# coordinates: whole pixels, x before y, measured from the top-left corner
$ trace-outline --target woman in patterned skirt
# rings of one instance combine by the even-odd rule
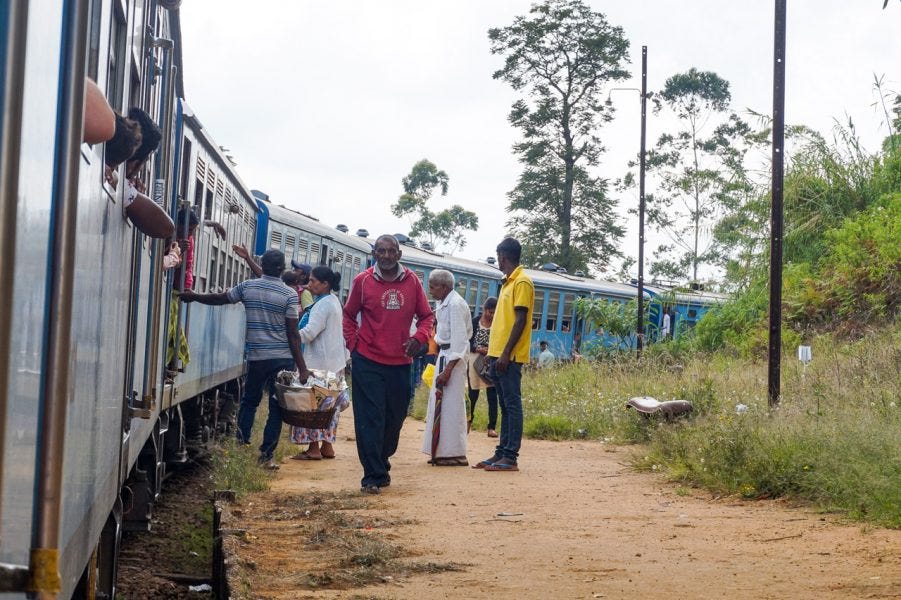
[[[314,302],[304,313],[300,320],[300,335],[303,346],[303,356],[308,369],[334,372],[342,380],[347,357],[342,328],[342,309],[340,301],[332,292],[339,289],[341,276],[325,266],[318,266],[312,269],[307,287],[314,296]],[[308,449],[291,458],[299,460],[320,460],[324,458],[330,459],[335,457],[334,446],[340,411],[336,410],[333,418],[328,427],[324,429],[311,429],[292,426],[291,440],[297,444],[308,444]]]

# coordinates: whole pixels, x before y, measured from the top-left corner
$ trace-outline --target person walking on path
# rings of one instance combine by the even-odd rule
[[[454,289],[454,275],[447,270],[437,269],[430,273],[428,281],[429,293],[438,303],[436,310],[437,325],[435,339],[439,349],[437,360],[437,374],[429,398],[422,448],[422,452],[431,455],[431,464],[438,466],[468,466],[466,455],[467,429],[465,389],[466,375],[466,357],[472,332],[472,326],[468,304]]]
[[[190,290],[180,291],[179,296],[183,302],[198,302],[209,305],[222,305],[243,302],[246,314],[245,345],[247,361],[247,374],[244,394],[241,399],[237,419],[237,437],[240,444],[249,444],[256,411],[264,391],[280,371],[297,369],[301,382],[306,382],[309,375],[300,347],[300,336],[298,332],[297,293],[283,283],[280,277],[285,267],[285,255],[277,250],[269,250],[261,257],[262,277],[245,281],[223,293],[199,294]],[[270,393],[269,412],[260,449],[259,464],[268,468],[279,468],[273,461],[273,453],[278,443],[282,424],[281,410],[275,397]]]
[[[352,382],[352,400],[358,456],[363,468],[361,487],[362,493],[377,494],[390,483],[390,458],[396,451],[400,433],[407,411],[410,389],[410,373],[411,357],[417,354],[429,337],[435,319],[420,280],[399,262],[402,256],[397,239],[390,235],[381,235],[373,247],[375,264],[355,277],[343,313],[343,331],[347,349],[351,352]],[[415,333],[410,336],[410,327],[415,317],[418,321]]]
[[[521,244],[513,238],[506,238],[496,248],[498,264],[504,275],[489,339],[489,375],[494,379],[498,392],[501,415],[501,428],[499,442],[493,456],[478,463],[473,467],[493,471],[518,471],[518,455],[521,444],[523,421],[521,390],[522,365],[528,363],[531,340],[531,330],[528,326],[532,321],[534,302],[534,286],[532,281],[524,272],[520,264]]]
[[[498,438],[497,427],[498,406],[497,391],[492,381],[488,380],[482,366],[487,363],[487,355],[490,331],[497,303],[497,297],[488,297],[483,305],[481,314],[472,318],[472,334],[470,340],[470,353],[467,358],[467,380],[469,403],[469,414],[468,429],[471,428],[480,391],[484,389],[487,397],[488,411],[487,436],[493,438]]]
[[[347,357],[343,335],[342,308],[339,300],[332,292],[340,289],[341,274],[333,272],[328,266],[318,266],[313,268],[307,286],[314,299],[309,311],[305,311],[300,320],[300,340],[303,345],[303,357],[308,369],[313,369],[336,373],[339,380],[343,380]],[[293,426],[291,432],[292,441],[296,444],[308,444],[307,450],[291,457],[298,460],[312,460],[331,459],[335,457],[334,445],[340,412],[336,410],[332,419],[326,429],[312,429]]]

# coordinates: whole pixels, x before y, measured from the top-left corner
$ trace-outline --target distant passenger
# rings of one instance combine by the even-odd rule
[[[518,471],[518,458],[522,435],[523,421],[521,386],[522,366],[530,361],[531,330],[527,325],[532,322],[534,303],[534,286],[532,281],[524,272],[520,264],[521,244],[513,238],[506,238],[496,247],[498,266],[504,274],[489,340],[489,372],[497,387],[501,412],[501,428],[499,442],[493,456],[478,463],[474,468],[482,468],[488,471]]]
[[[375,264],[355,277],[343,314],[343,330],[346,344],[351,353],[353,405],[358,456],[363,468],[362,493],[377,494],[390,483],[390,458],[396,452],[401,429],[406,416],[409,397],[411,359],[427,341],[434,319],[422,285],[417,276],[399,263],[402,255],[397,239],[390,235],[382,235],[377,239],[373,249]],[[409,328],[414,318],[418,318],[416,331],[411,337]]]
[[[664,308],[660,333],[662,339],[669,339],[671,336],[671,317],[669,308]]]
[[[541,369],[553,366],[555,360],[555,356],[548,348],[548,343],[543,340],[539,342],[540,354],[539,352],[537,359],[537,365],[539,369]]]
[[[483,305],[481,314],[473,317],[472,322],[473,331],[470,341],[470,353],[468,357],[468,369],[467,373],[469,405],[469,429],[472,424],[480,390],[485,389],[488,407],[487,437],[497,438],[498,398],[494,383],[487,375],[488,360],[487,356],[490,333],[498,298],[488,297]]]
[[[277,250],[269,250],[261,257],[262,277],[245,281],[223,293],[198,294],[188,290],[179,293],[184,302],[198,302],[209,305],[221,305],[243,302],[246,315],[245,346],[247,360],[247,374],[244,394],[241,400],[237,418],[238,426],[237,436],[239,443],[249,444],[256,411],[263,394],[280,371],[297,368],[301,382],[306,382],[310,375],[301,353],[296,293],[281,281],[280,276],[285,267],[284,254]],[[273,461],[273,455],[280,437],[282,420],[280,406],[270,391],[268,416],[264,431],[258,464],[270,468],[279,468]]]

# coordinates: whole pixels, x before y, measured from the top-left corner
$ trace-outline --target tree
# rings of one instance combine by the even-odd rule
[[[717,262],[718,256],[712,244],[711,229],[727,209],[737,206],[750,191],[743,164],[745,149],[740,140],[751,132],[749,126],[734,114],[726,116],[731,98],[728,82],[714,73],[691,68],[687,73],[677,74],[667,80],[662,92],[654,96],[654,110],[657,115],[665,110],[677,119],[680,129],[674,133],[662,134],[647,159],[647,172],[657,178],[657,193],[647,196],[649,226],[666,233],[671,242],[658,247],[650,273],[675,279],[690,278],[697,281],[699,265]],[[725,115],[705,138],[711,120]]]
[[[436,249],[439,242],[448,247],[448,253],[453,254],[456,250],[464,247],[466,242],[464,232],[478,230],[478,218],[476,214],[457,205],[436,213],[430,210],[427,205],[435,190],[439,189],[442,196],[446,196],[449,186],[449,178],[446,172],[439,170],[435,164],[424,158],[414,165],[409,175],[405,176],[402,181],[404,192],[391,208],[393,214],[398,217],[407,216],[411,221],[410,237],[420,239],[424,238]]]
[[[617,243],[624,233],[614,213],[615,201],[607,196],[607,181],[590,175],[589,168],[596,166],[604,149],[596,132],[602,124],[612,119],[612,107],[603,103],[601,91],[605,84],[629,77],[623,66],[628,60],[628,43],[621,28],[609,25],[603,14],[592,12],[583,0],[547,0],[531,7],[528,17],[516,17],[510,26],[488,31],[492,54],[505,56],[504,65],[492,75],[510,84],[514,90],[527,92],[528,99],[519,99],[513,105],[508,119],[523,135],[513,148],[524,168],[515,188],[508,195],[511,216],[507,224],[523,244],[525,260],[555,262],[569,270],[604,267],[618,254]]]

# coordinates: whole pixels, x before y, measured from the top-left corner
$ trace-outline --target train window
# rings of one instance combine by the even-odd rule
[[[206,285],[207,283],[206,277],[199,277],[195,286],[195,291],[202,293],[206,293],[207,291]]]
[[[99,70],[100,40],[101,34],[102,8],[102,0],[91,0],[88,8],[89,12],[88,20],[89,26],[88,37],[87,68],[86,73],[92,80],[97,81]]]
[[[697,316],[697,311],[694,309],[689,309],[687,314],[688,318],[695,319]]]
[[[563,308],[563,312],[561,320],[561,332],[569,332],[571,329],[571,322],[573,314],[573,306],[575,298],[575,294],[565,294],[564,297]]]
[[[207,189],[206,194],[204,210],[204,220],[213,220],[213,189]]]
[[[354,257],[354,269],[358,270],[362,270],[361,266],[362,264],[362,259],[359,257]]]
[[[190,168],[192,144],[188,138],[184,136],[183,140],[181,169],[180,173],[179,190],[181,194],[180,199],[184,199],[188,189],[190,173]]]
[[[287,233],[285,239],[285,255],[287,260],[294,258],[295,252],[295,246],[296,240],[294,235],[290,233]]]
[[[465,300],[467,295],[467,279],[463,278],[459,278],[456,282],[456,290],[459,295]]]
[[[422,283],[425,283],[425,273],[422,271],[415,271],[416,276],[417,276]]]
[[[126,29],[127,25],[125,13],[121,4],[117,2],[113,4],[114,17],[110,33],[107,91],[107,99],[111,106],[117,108],[122,108],[124,97],[124,80],[127,69],[127,50],[126,41],[127,33]]]
[[[557,320],[559,305],[559,293],[555,292],[550,292],[549,294],[547,316],[546,325],[545,329],[548,331],[555,331],[557,327]]]
[[[537,330],[541,329],[543,309],[545,295],[545,291],[536,291],[535,296],[533,312],[532,329]]]
[[[218,285],[221,289],[228,286],[228,282],[226,278],[226,257],[224,251],[219,252],[220,257],[219,270]]]
[[[211,258],[209,276],[209,291],[212,291],[215,287],[217,283],[217,253],[211,253]]]
[[[466,298],[470,307],[471,312],[475,311],[477,299],[478,294],[479,284],[478,280],[474,279],[470,280],[468,296]]]
[[[309,244],[306,238],[301,237],[298,241],[298,245],[297,258],[302,261],[307,261]]]
[[[320,245],[315,242],[311,242],[309,259],[308,263],[315,260],[318,260],[320,252]]]
[[[280,249],[282,244],[282,232],[274,230],[271,232],[270,243],[270,248]]]
[[[481,282],[481,288],[480,297],[478,301],[480,305],[484,305],[485,302],[489,296],[489,286],[488,282]]]

